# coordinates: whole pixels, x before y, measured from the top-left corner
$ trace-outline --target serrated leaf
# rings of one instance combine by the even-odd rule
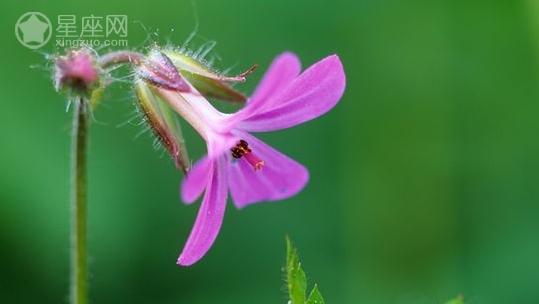
[[[306,304],[325,304],[325,302],[316,284],[315,284],[307,300]]]
[[[460,295],[455,298],[445,303],[446,304],[464,304],[464,299],[462,295]]]
[[[287,285],[289,294],[290,304],[304,304],[305,302],[306,288],[307,282],[305,273],[301,267],[301,263],[298,255],[297,250],[293,245],[288,237],[286,238],[287,245],[287,254],[286,273]]]

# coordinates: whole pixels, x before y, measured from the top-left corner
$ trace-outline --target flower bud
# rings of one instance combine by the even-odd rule
[[[64,89],[75,91],[78,93],[89,95],[94,87],[99,83],[99,69],[96,64],[95,58],[88,49],[81,49],[79,50],[70,50],[64,56],[60,56],[55,59],[54,79],[57,90]]]

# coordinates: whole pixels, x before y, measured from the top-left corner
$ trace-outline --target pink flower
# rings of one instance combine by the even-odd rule
[[[244,108],[233,114],[227,114],[217,111],[196,89],[186,82],[181,82],[182,88],[175,91],[163,85],[156,88],[156,93],[165,100],[197,130],[207,143],[208,155],[196,163],[182,183],[181,192],[182,199],[187,203],[193,203],[204,191],[205,193],[193,228],[177,263],[184,266],[191,265],[203,257],[215,241],[222,223],[229,190],[235,207],[241,208],[257,202],[281,200],[295,195],[305,186],[309,178],[308,172],[305,167],[256,138],[249,132],[263,132],[279,130],[291,127],[323,115],[336,105],[344,92],[345,84],[345,76],[340,59],[335,55],[324,58],[302,73],[299,60],[294,54],[284,53],[275,59],[259,86]]]

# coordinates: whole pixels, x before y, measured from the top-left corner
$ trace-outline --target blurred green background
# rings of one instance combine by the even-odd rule
[[[221,234],[209,254],[192,268],[179,268],[174,264],[194,221],[198,205],[185,206],[179,201],[178,184],[182,178],[166,155],[153,151],[149,134],[134,139],[141,126],[116,127],[133,116],[132,94],[128,83],[115,84],[108,90],[92,124],[89,163],[89,217],[92,303],[286,303],[281,271],[285,256],[285,234],[289,234],[298,247],[308,276],[318,283],[328,303],[440,303],[462,292],[470,303],[539,303],[539,140],[539,1],[398,1],[394,0],[222,1],[195,0],[200,24],[194,45],[201,45],[205,39],[216,39],[221,69],[236,65],[234,72],[258,62],[262,67],[241,90],[250,92],[273,57],[286,49],[298,53],[306,66],[331,53],[340,54],[347,73],[347,89],[341,103],[325,117],[292,129],[263,136],[268,142],[309,167],[312,179],[306,189],[296,197],[277,203],[255,205],[239,212],[229,205]],[[42,52],[55,52],[52,42],[37,52],[24,48],[14,37],[14,25],[23,12],[41,11],[56,24],[56,16],[68,13],[80,16],[129,15],[129,44],[140,47],[149,33],[161,42],[182,43],[195,26],[195,13],[189,1],[6,1],[0,3],[1,52],[0,187],[0,303],[66,303],[68,294],[70,114],[65,112],[65,98],[54,91]],[[193,158],[202,154],[202,145],[192,131],[187,130]]]

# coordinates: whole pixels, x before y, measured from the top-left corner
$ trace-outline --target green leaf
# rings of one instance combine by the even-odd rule
[[[321,294],[318,289],[316,283],[310,294],[306,303],[309,304],[325,304],[325,302]]]
[[[286,274],[286,278],[290,302],[292,304],[305,304],[306,287],[307,283],[306,276],[302,268],[296,248],[294,248],[288,236],[286,240],[287,246],[287,253]]]
[[[445,303],[446,304],[464,304],[464,299],[462,295],[460,295],[455,298]]]

